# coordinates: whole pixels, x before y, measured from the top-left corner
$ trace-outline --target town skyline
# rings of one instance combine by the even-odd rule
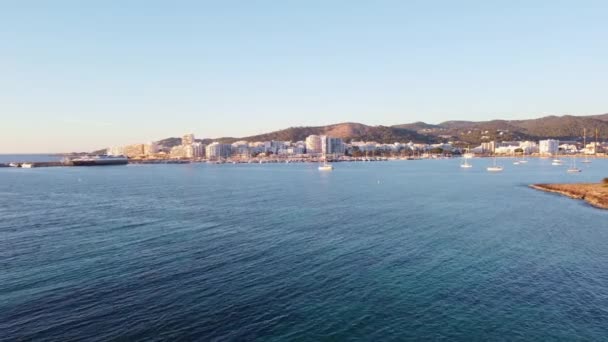
[[[522,122],[543,120],[551,118],[558,120],[573,118],[582,120],[591,119],[606,125],[606,129],[602,129],[602,135],[608,131],[608,114],[596,114],[592,115],[565,115],[559,116],[553,115],[517,120],[508,120],[500,118],[486,121],[476,121],[462,120],[458,118],[439,123],[431,123],[423,121],[414,121],[392,125],[367,125],[362,123],[352,122],[346,122],[315,126],[291,126],[273,130],[268,130],[245,136],[239,136],[235,135],[227,136],[216,136],[199,134],[197,130],[190,129],[186,129],[182,131],[194,134],[200,139],[211,141],[235,141],[263,136],[271,135],[294,129],[326,129],[343,125],[347,126],[351,125],[368,127],[373,128],[404,128],[408,130],[415,131],[422,125],[429,125],[427,127],[441,127],[447,123],[469,123],[473,126],[491,124],[495,122],[507,123],[512,122]],[[135,140],[135,136],[124,141],[112,140],[111,131],[107,131],[111,134],[106,137],[109,142],[106,146],[112,146],[127,145],[141,143],[147,143],[161,141],[170,138],[180,137],[182,134],[168,134],[164,136],[140,140]],[[8,154],[21,153],[25,154],[48,153],[76,153],[97,151],[104,146],[94,146],[88,150],[72,148],[66,150],[54,151],[45,151],[39,150],[19,152],[20,151],[1,151],[2,147],[0,145],[0,154]],[[394,142],[404,142],[411,141],[422,142],[422,140],[413,138],[406,139],[398,138]],[[587,124],[590,133],[598,124]],[[554,137],[550,135],[548,136],[538,136],[537,139]],[[573,138],[582,135],[568,135]],[[345,138],[350,141],[349,137],[340,136],[340,138]],[[296,141],[301,139],[286,139]]]

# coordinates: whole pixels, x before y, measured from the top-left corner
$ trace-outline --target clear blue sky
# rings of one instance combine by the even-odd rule
[[[496,118],[516,119],[555,114],[597,114],[607,112],[608,48],[608,1],[310,1],[108,1],[35,1],[19,0],[0,3],[0,153],[74,151],[154,140],[193,131],[198,137],[243,136],[294,126],[327,124],[347,121],[388,125],[418,121],[436,123],[451,119],[484,120]]]

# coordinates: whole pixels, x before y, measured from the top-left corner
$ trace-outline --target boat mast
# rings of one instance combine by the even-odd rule
[[[594,155],[598,154],[597,153],[598,141],[598,130],[596,127],[595,132],[595,138]]]

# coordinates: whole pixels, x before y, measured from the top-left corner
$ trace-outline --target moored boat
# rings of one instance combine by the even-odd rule
[[[92,156],[85,156],[73,159],[71,161],[74,166],[97,166],[120,165],[126,165],[128,162],[128,158],[124,156],[119,156],[97,155]]]
[[[492,166],[487,167],[487,171],[490,172],[499,172],[503,171],[503,167],[496,164],[496,157],[494,157],[493,164]]]

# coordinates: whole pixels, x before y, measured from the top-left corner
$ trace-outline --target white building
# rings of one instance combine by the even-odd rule
[[[524,142],[520,142],[520,147],[526,155],[527,154],[539,153],[539,148],[538,144],[532,141],[522,141]]]
[[[489,142],[483,142],[481,145],[482,154],[483,153],[494,153],[495,151],[496,146],[495,141],[491,141]]]
[[[217,142],[213,142],[213,143],[207,146],[206,149],[206,155],[208,159],[228,158],[231,154],[232,146],[229,144],[222,144]]]
[[[238,141],[232,144],[232,154],[236,156],[238,156],[242,158],[246,158],[250,157],[251,153],[250,144],[246,141]]]
[[[187,158],[187,153],[186,146],[182,145],[178,145],[173,147],[172,147],[170,151],[170,157],[176,159]]]
[[[159,152],[159,147],[157,143],[155,142],[149,142],[149,143],[144,145],[144,155],[148,156],[153,155]]]
[[[317,154],[322,152],[322,148],[321,137],[316,135],[311,135],[306,138],[305,144],[306,142],[306,152],[309,154]]]
[[[559,150],[559,141],[557,140],[549,139],[547,140],[543,140],[539,141],[539,153],[547,155],[557,154]]]
[[[125,152],[124,147],[120,146],[116,147],[108,147],[106,153],[109,155],[114,156],[118,156],[125,155]]]
[[[194,143],[190,145],[187,149],[187,153],[186,154],[188,158],[192,158],[196,159],[203,158],[205,155],[205,145],[200,142],[194,142]]]
[[[194,134],[187,134],[182,137],[182,141],[181,144],[185,146],[192,145],[195,141],[195,139]]]

